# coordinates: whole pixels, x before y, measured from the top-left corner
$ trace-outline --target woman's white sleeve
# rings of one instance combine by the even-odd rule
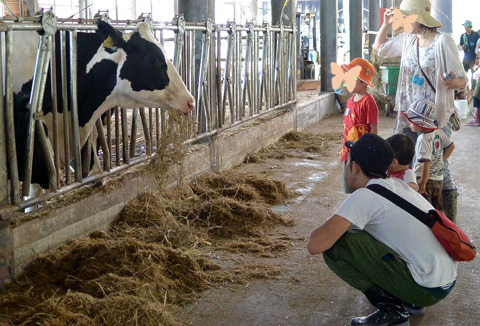
[[[403,33],[395,37],[387,39],[383,45],[379,48],[378,54],[380,57],[387,58],[397,57],[402,55],[403,46],[405,35]]]
[[[451,37],[446,35],[443,39],[442,50],[443,48],[443,56],[445,61],[445,65],[446,71],[453,71],[458,78],[463,78],[468,81],[468,78],[465,72],[461,61],[460,60],[457,48],[455,41]]]

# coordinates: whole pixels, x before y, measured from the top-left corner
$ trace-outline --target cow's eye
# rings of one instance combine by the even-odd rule
[[[155,57],[152,59],[152,63],[155,64],[159,64],[161,60],[160,59],[159,57]]]

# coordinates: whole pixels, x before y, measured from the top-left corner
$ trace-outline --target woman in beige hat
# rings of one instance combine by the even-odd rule
[[[435,124],[449,136],[451,135],[451,125],[449,121],[455,109],[454,98],[454,89],[465,89],[468,79],[459,56],[455,41],[448,35],[437,30],[443,25],[431,15],[431,4],[429,0],[403,0],[399,8],[404,16],[418,15],[411,32],[407,34],[403,33],[387,40],[387,34],[395,19],[392,8],[385,12],[384,20],[372,48],[377,50],[379,56],[388,58],[401,56],[401,60],[395,105],[395,110],[398,111],[395,133],[407,134],[415,144],[417,135],[410,130],[408,121],[402,112],[406,112],[412,103],[416,100],[423,99],[431,101],[437,106],[437,111]],[[442,199],[444,210],[447,216],[455,220],[457,191],[446,162],[445,167],[443,184]]]

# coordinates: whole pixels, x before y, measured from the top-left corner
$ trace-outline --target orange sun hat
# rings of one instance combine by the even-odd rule
[[[368,84],[368,86],[373,87],[374,87],[373,83],[372,82],[375,71],[374,67],[367,61],[361,58],[355,58],[348,64],[343,64],[342,67],[343,68],[347,71],[356,66],[360,66],[362,69],[358,78],[364,82]]]

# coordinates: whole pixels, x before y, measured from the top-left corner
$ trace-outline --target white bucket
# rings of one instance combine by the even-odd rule
[[[459,110],[461,120],[462,119],[467,119],[468,113],[468,105],[467,100],[455,100],[455,105],[458,110]]]

